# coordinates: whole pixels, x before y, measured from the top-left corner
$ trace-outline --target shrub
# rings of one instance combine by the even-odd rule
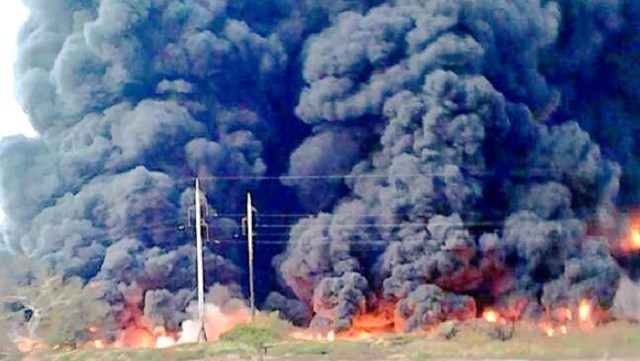
[[[504,341],[510,340],[514,337],[515,333],[515,327],[513,323],[506,324],[494,324],[488,328],[488,333],[491,338],[495,340]]]
[[[281,340],[286,336],[286,332],[291,327],[284,321],[280,320],[277,313],[273,313],[268,315],[260,315],[255,322],[248,324],[239,326],[221,336],[221,340],[240,343],[248,345],[262,352],[269,343]]]
[[[453,339],[458,333],[459,331],[459,327],[458,322],[454,321],[446,321],[439,325],[436,331],[438,337],[445,338],[443,339],[449,340]]]

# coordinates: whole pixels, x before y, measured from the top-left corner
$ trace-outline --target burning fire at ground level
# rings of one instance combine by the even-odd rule
[[[640,350],[637,346],[639,341],[636,324],[623,321],[608,322],[588,332],[577,329],[570,330],[567,335],[549,338],[539,332],[535,324],[524,320],[515,324],[513,337],[506,341],[493,336],[494,325],[481,319],[452,324],[455,330],[451,338],[441,331],[449,328],[448,323],[439,328],[438,332],[416,335],[389,335],[367,340],[343,340],[328,334],[312,340],[297,340],[281,337],[265,344],[267,348],[254,350],[246,347],[251,345],[245,342],[227,341],[218,345],[186,345],[159,350],[140,350],[117,349],[95,350],[60,350],[56,352],[44,350],[23,356],[25,360],[37,360],[65,355],[71,360],[104,359],[137,360],[142,356],[161,359],[189,359],[202,351],[212,355],[215,359],[226,360],[255,357],[261,354],[265,360],[281,360],[285,354],[296,360],[309,360],[321,357],[326,359],[381,360],[393,360],[410,358],[421,359],[484,359],[488,360],[509,359],[566,359],[599,360],[603,359],[630,360],[640,359]]]
[[[127,310],[122,313],[128,316],[126,321],[120,321],[122,328],[114,339],[106,339],[99,328],[93,327],[88,328],[89,340],[75,345],[78,349],[161,349],[183,344],[196,342],[199,330],[197,322],[188,320],[183,323],[181,331],[169,331],[163,326],[151,327],[141,314],[140,298],[127,303]],[[591,331],[599,324],[613,320],[607,311],[598,309],[593,301],[584,298],[574,305],[547,309],[536,319],[525,319],[521,317],[526,299],[516,303],[510,308],[485,307],[475,318],[497,326],[513,325],[519,321],[535,322],[541,334],[547,337],[556,337],[568,334],[574,330]],[[324,342],[332,342],[336,340],[355,341],[374,339],[405,332],[405,320],[396,313],[396,304],[386,302],[370,313],[358,313],[353,317],[351,326],[345,329],[333,330],[296,329],[288,334],[291,339],[298,340]],[[215,342],[225,333],[240,325],[250,323],[250,315],[247,309],[241,308],[233,312],[223,312],[215,305],[207,305],[205,324],[207,341]],[[613,252],[619,260],[640,258],[640,216],[636,214],[629,217],[628,233],[619,243]],[[31,338],[21,338],[14,340],[18,350],[23,353],[46,349],[44,341]],[[418,331],[410,331],[414,335],[435,333],[439,325],[450,319],[438,319],[428,327]],[[456,317],[455,321],[469,321],[474,318]],[[60,350],[64,346],[54,345],[53,350]],[[428,313],[426,317],[433,316]]]
[[[512,316],[519,311],[509,310],[500,310],[489,307],[484,310],[478,319],[497,326],[512,326],[516,323],[522,321],[527,322],[532,321],[537,323],[541,334],[550,337],[565,335],[572,330],[590,331],[598,325],[613,320],[606,311],[597,309],[591,301],[584,299],[573,307],[562,307],[550,310],[537,320],[518,319]],[[356,340],[366,340],[402,333],[402,320],[395,316],[391,307],[385,307],[380,311],[355,316],[351,327],[341,331],[315,332],[311,330],[299,330],[291,333],[291,337],[295,339],[311,341]],[[430,328],[416,332],[411,334],[427,334],[434,333],[440,324],[437,324]],[[456,320],[464,322],[468,320]]]
[[[598,310],[590,300],[581,300],[578,305],[571,307],[562,307],[547,311],[545,315],[538,320],[516,319],[508,316],[514,312],[503,311],[493,308],[486,308],[477,319],[495,327],[508,326],[514,327],[517,322],[532,322],[537,323],[539,332],[546,337],[556,337],[569,334],[573,329],[585,332],[591,331],[599,324],[608,322],[613,320],[604,310]],[[356,341],[373,339],[401,333],[401,325],[390,316],[390,312],[384,310],[373,313],[355,316],[352,327],[342,331],[315,332],[311,330],[300,330],[290,333],[292,339],[309,341],[330,342],[335,340]],[[437,333],[439,324],[429,329],[410,333],[416,335],[427,335]],[[463,322],[472,320],[458,320]]]
[[[181,332],[167,332],[163,327],[157,327],[152,330],[140,325],[131,325],[123,330],[114,341],[109,341],[101,337],[101,330],[94,327],[90,328],[91,340],[75,346],[80,349],[160,349],[187,343],[196,342],[198,327],[195,321],[186,321]],[[339,331],[321,331],[309,329],[295,329],[289,333],[289,337],[295,340],[320,342],[372,340],[402,333],[402,322],[393,312],[392,305],[388,305],[375,312],[356,315],[350,328]],[[590,331],[599,324],[611,320],[605,311],[599,310],[589,300],[583,300],[573,307],[563,307],[547,311],[537,322],[540,333],[548,337],[556,337],[568,334],[573,330]],[[250,316],[245,310],[228,314],[222,313],[216,306],[208,305],[205,326],[208,342],[215,342],[225,333],[240,325],[244,325],[250,323]],[[509,317],[510,311],[487,307],[477,319],[490,325],[503,326],[513,325],[520,321],[527,322],[532,320],[517,320]],[[45,349],[43,341],[30,339],[15,340],[19,350],[24,353]],[[414,335],[428,335],[436,332],[440,323],[428,329],[410,333]],[[53,346],[54,351],[63,347]]]
[[[354,299],[376,292],[395,295],[411,313],[411,303],[424,301],[409,328],[428,328],[449,318],[425,314],[447,302],[446,296],[430,305],[425,292],[413,292],[417,286],[444,284],[443,291],[458,295],[472,294],[467,283],[491,281],[492,275],[505,274],[506,281],[485,285],[493,302],[478,302],[481,316],[487,306],[497,307],[490,320],[513,319],[499,303],[522,294],[539,295],[547,285],[553,308],[572,297],[589,297],[594,305],[608,307],[620,263],[639,271],[640,230],[633,220],[628,239],[590,239],[581,233],[590,223],[606,232],[617,219],[610,210],[631,207],[640,197],[637,149],[640,137],[632,124],[639,114],[637,85],[638,13],[633,1],[309,1],[278,0],[272,16],[264,16],[262,2],[156,1],[133,7],[131,1],[81,1],[72,6],[53,6],[50,1],[28,1],[32,15],[20,38],[20,54],[16,68],[20,101],[41,137],[9,139],[0,146],[3,204],[8,216],[1,242],[10,249],[27,253],[85,281],[109,280],[112,294],[142,279],[159,295],[148,302],[149,317],[169,330],[180,322],[164,315],[183,311],[184,296],[194,287],[183,282],[185,271],[194,264],[190,236],[174,234],[173,220],[189,212],[185,199],[194,191],[183,179],[198,175],[241,178],[237,183],[212,181],[202,187],[224,223],[240,228],[233,202],[248,186],[266,195],[260,213],[288,215],[270,231],[291,227],[291,232],[276,239],[287,244],[283,254],[270,254],[265,264],[279,263],[271,276],[279,277],[293,312],[317,302],[341,325],[334,338],[351,332],[361,335]],[[121,335],[95,338],[97,346],[128,346],[154,345],[161,336],[177,341],[184,336],[129,321],[119,324]],[[577,303],[559,319],[554,309],[539,313],[545,334],[569,332],[580,323]],[[238,282],[244,253],[209,251],[217,266],[210,274]],[[384,332],[396,332],[402,322],[382,322]],[[389,290],[372,289],[373,279],[389,283]],[[119,295],[113,295],[111,312],[120,309]],[[619,248],[621,261],[617,265],[609,256]],[[479,222],[483,224],[479,232],[465,232]],[[347,179],[313,178],[343,174]],[[573,278],[565,275],[570,266],[577,270]],[[167,233],[156,226],[172,223]],[[374,246],[384,246],[373,260]],[[347,271],[359,277],[343,277]]]
[[[93,336],[92,340],[79,346],[81,348],[93,348],[100,349],[107,348],[158,349],[189,343],[197,342],[200,330],[198,322],[191,320],[187,320],[183,323],[181,332],[169,332],[162,326],[151,329],[145,325],[144,319],[139,319],[139,321],[128,325],[118,336],[115,341],[110,342],[101,337],[98,329],[90,329]],[[230,331],[236,327],[250,322],[250,313],[245,309],[241,309],[230,312],[223,312],[216,306],[207,303],[205,310],[205,316],[204,320],[206,337],[207,341],[212,342],[219,340],[222,335]]]
[[[128,302],[126,322],[121,320],[122,328],[115,338],[110,340],[104,337],[100,329],[93,327],[88,328],[89,340],[75,345],[77,349],[160,349],[197,341],[199,328],[196,321],[188,320],[184,322],[181,331],[168,331],[162,326],[152,327],[141,314],[139,308],[141,299]],[[523,319],[521,315],[526,301],[516,302],[509,308],[485,307],[477,317],[487,323],[501,326],[512,325],[520,321],[532,321],[536,323],[541,334],[551,338],[569,334],[572,330],[591,331],[598,325],[613,320],[608,312],[597,308],[593,301],[583,299],[576,304],[546,310],[536,319]],[[297,329],[289,333],[289,337],[296,340],[331,342],[335,340],[345,340],[349,341],[368,340],[404,332],[404,320],[396,313],[394,303],[384,303],[372,312],[355,314],[350,327],[340,330]],[[236,327],[250,322],[250,313],[245,307],[232,312],[224,312],[214,305],[208,304],[206,309],[205,326],[208,342],[218,341],[220,336]],[[630,222],[628,236],[621,241],[618,248],[618,257],[635,259],[640,256],[640,217],[634,215]],[[26,353],[47,348],[42,340],[29,338],[18,338],[15,343],[20,352]],[[440,319],[438,322],[423,330],[409,332],[413,334],[429,334],[435,332],[438,326],[448,319]],[[458,317],[455,321],[469,321],[470,318]],[[54,351],[63,347],[54,345]]]
[[[572,330],[591,331],[599,324],[613,320],[607,311],[598,309],[592,301],[584,299],[576,304],[545,310],[537,320],[523,319],[521,315],[526,301],[516,302],[509,308],[486,307],[477,317],[487,323],[499,326],[513,325],[520,321],[532,321],[537,323],[540,334],[549,337],[556,337],[569,334]],[[196,321],[189,320],[185,321],[180,332],[169,332],[163,326],[151,327],[141,314],[137,300],[128,305],[127,321],[121,321],[123,328],[112,341],[104,337],[100,329],[93,327],[89,327],[90,340],[74,345],[80,349],[161,349],[183,344],[196,342],[199,329]],[[336,340],[355,341],[375,339],[404,332],[404,320],[397,314],[393,303],[384,303],[372,312],[355,314],[350,328],[337,331],[331,330],[296,329],[288,334],[291,339],[308,341],[329,342]],[[208,342],[218,341],[220,336],[236,327],[250,322],[250,312],[244,308],[231,312],[223,312],[216,306],[208,304],[206,309],[205,326]],[[618,248],[618,257],[635,258],[640,257],[640,217],[631,217],[628,237],[624,238]],[[45,349],[45,344],[42,340],[26,338],[14,340],[20,352],[25,353]],[[426,335],[436,332],[438,325],[448,320],[444,319],[426,329],[409,333]],[[64,347],[55,344],[52,349],[56,350]],[[470,321],[467,319],[458,317],[455,321]]]

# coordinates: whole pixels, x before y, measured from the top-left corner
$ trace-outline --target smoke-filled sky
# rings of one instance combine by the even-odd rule
[[[16,69],[18,98],[40,138],[10,137],[0,142],[0,199],[8,217],[1,243],[10,253],[26,255],[51,268],[104,285],[116,312],[132,287],[144,293],[144,313],[156,323],[176,327],[193,295],[193,234],[180,230],[193,200],[193,177],[200,176],[213,213],[208,217],[212,241],[206,251],[207,283],[247,289],[246,253],[240,225],[245,190],[252,190],[259,211],[256,244],[259,303],[299,323],[341,329],[350,326],[353,316],[383,301],[393,302],[406,330],[416,330],[446,319],[468,317],[487,305],[522,305],[520,313],[536,314],[545,306],[566,305],[585,297],[610,308],[622,273],[637,274],[637,262],[618,257],[629,212],[640,204],[640,135],[640,4],[634,0],[302,0],[27,0],[31,14],[21,31]]]
[[[17,47],[17,37],[20,28],[28,16],[28,10],[20,0],[3,1],[0,5],[0,19],[2,30],[0,33],[0,46],[4,51],[4,55],[0,60],[0,97],[0,108],[2,108],[2,117],[10,121],[1,122],[0,127],[0,137],[21,134],[29,136],[35,135],[33,130],[28,121],[27,115],[22,111],[15,98],[13,68],[14,63],[16,59]],[[4,221],[4,211],[0,208],[0,222]]]
[[[30,126],[26,115],[21,109],[15,98],[14,85],[13,66],[16,59],[17,49],[17,40],[19,29],[26,20],[28,16],[28,11],[25,5],[19,0],[3,1],[0,5],[0,19],[2,30],[0,33],[0,45],[3,50],[3,56],[0,60],[0,82],[2,85],[0,88],[0,104],[4,120],[0,126],[0,137],[18,134],[33,135],[33,131]]]

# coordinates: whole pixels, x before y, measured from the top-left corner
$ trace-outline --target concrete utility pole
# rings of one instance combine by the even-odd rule
[[[251,316],[252,322],[255,321],[255,305],[254,282],[253,252],[253,215],[254,209],[252,205],[251,193],[247,191],[247,207],[246,212],[247,233],[248,251],[249,273],[250,281],[249,279],[250,291],[250,298]]]
[[[202,226],[202,203],[201,205],[202,195],[200,190],[200,186],[198,178],[196,178],[195,183],[195,228],[196,236],[197,268],[197,286],[198,308],[198,316],[199,328],[198,341],[199,343],[206,342],[207,338],[204,321],[204,272],[203,259]]]

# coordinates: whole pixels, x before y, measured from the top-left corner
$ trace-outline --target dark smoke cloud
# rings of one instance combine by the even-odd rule
[[[604,154],[618,162],[623,168],[619,206],[623,209],[631,209],[640,201],[638,163],[638,129],[637,125],[640,113],[640,88],[637,84],[640,37],[637,30],[640,19],[640,5],[636,1],[626,0],[566,1],[558,1],[561,7],[563,23],[568,24],[561,28],[559,39],[549,51],[549,56],[543,58],[544,68],[550,82],[560,88],[562,94],[557,111],[558,119],[574,118],[602,148]]]
[[[386,248],[377,263],[351,268],[381,281],[386,296],[399,301],[396,312],[408,321],[407,329],[426,327],[440,318],[447,318],[448,292],[474,294],[503,304],[515,297],[538,301],[546,283],[550,299],[580,288],[579,294],[599,299],[603,305],[610,305],[613,295],[602,290],[616,281],[619,274],[610,255],[581,245],[587,241],[586,224],[581,218],[609,209],[618,193],[619,166],[603,157],[599,148],[575,121],[552,126],[542,123],[556,105],[559,95],[548,83],[539,69],[539,55],[557,40],[561,16],[558,4],[530,2],[429,2],[395,1],[375,8],[365,14],[345,13],[332,26],[307,42],[303,73],[308,86],[303,91],[295,114],[315,127],[336,123],[374,125],[373,130],[380,140],[374,141],[367,156],[353,168],[351,175],[377,175],[372,179],[356,177],[345,182],[352,191],[336,204],[332,217],[305,236],[292,232],[286,260],[280,266],[285,282],[296,291],[302,283],[305,297],[344,271],[332,267],[331,244],[349,245],[348,254],[354,256],[359,239],[379,240]],[[340,220],[366,227],[332,236],[330,226]],[[361,297],[358,292],[327,294],[327,298],[343,293],[346,305],[356,305]],[[361,203],[369,217],[341,210]],[[439,308],[433,321],[421,316],[435,304]],[[576,261],[583,257],[595,261],[594,271]],[[499,235],[486,235],[477,241],[483,229],[497,230]],[[308,263],[309,255],[319,252],[321,262]],[[477,309],[471,298],[466,310],[472,314]],[[350,306],[346,322],[360,309]],[[309,229],[310,218],[294,226]],[[290,267],[303,258],[304,267]]]
[[[184,222],[193,175],[255,176],[265,174],[264,145],[274,121],[265,89],[275,79],[282,79],[287,57],[277,36],[259,35],[243,21],[230,15],[225,1],[108,1],[81,1],[29,2],[32,13],[20,36],[20,55],[17,67],[19,98],[41,138],[34,139],[14,138],[3,141],[1,159],[4,208],[9,212],[8,249],[44,260],[49,267],[90,280],[103,280],[120,289],[135,282],[146,295],[144,305],[150,319],[176,326],[179,312],[191,297],[194,253],[189,234],[177,232],[177,226]],[[225,284],[238,282],[242,270],[222,255],[207,254],[207,278]],[[220,193],[235,189],[210,183],[204,185],[211,199],[221,201]]]
[[[447,320],[464,320],[476,316],[476,307],[473,298],[468,296],[460,295],[444,292],[437,286],[430,284],[423,284],[416,287],[405,296],[398,304],[396,309],[398,314],[404,319],[404,331],[410,331],[421,330],[427,327],[434,327]]]
[[[190,290],[181,290],[174,294],[165,289],[148,290],[145,294],[143,313],[149,317],[149,321],[155,326],[163,326],[168,329],[175,330],[179,329],[182,322],[187,319],[186,310],[190,301],[194,298],[194,292]]]
[[[313,316],[311,310],[306,303],[296,299],[291,299],[286,297],[280,293],[276,292],[271,292],[265,300],[263,309],[269,312],[277,312],[284,318],[291,321],[295,325],[301,326],[308,325],[311,321]]]
[[[316,134],[306,139],[292,154],[290,160],[289,174],[299,177],[312,176],[332,176],[344,174],[350,170],[357,161],[361,158],[366,138],[365,131],[357,128],[353,130],[342,127],[336,127],[325,130],[321,130]],[[295,188],[302,205],[309,210],[321,210],[332,204],[341,193],[341,179],[329,180],[325,179],[313,180],[296,178],[292,179],[283,178],[283,183]],[[333,152],[324,152],[325,149],[331,149]]]
[[[314,291],[313,300],[313,310],[316,316],[310,325],[327,323],[337,330],[347,329],[351,325],[349,321],[349,316],[359,312],[365,312],[365,297],[368,287],[367,280],[361,275],[355,272],[347,272],[338,277],[326,277],[322,279]]]
[[[611,306],[614,299],[621,270],[610,255],[606,239],[599,239],[589,238],[582,246],[581,252],[568,257],[564,266],[564,272],[557,280],[545,284],[542,302],[550,306],[556,306],[562,302],[569,304],[576,304],[582,299],[590,299],[596,301],[600,305]]]
[[[612,306],[620,273],[637,274],[637,263],[611,257],[624,229],[624,212],[638,203],[638,78],[640,6],[631,0],[488,1],[456,0],[231,1],[217,0],[28,0],[31,15],[20,35],[16,68],[18,97],[40,138],[11,137],[0,141],[0,199],[8,217],[0,242],[8,253],[28,255],[47,267],[107,286],[105,296],[120,313],[132,302],[154,323],[176,328],[187,316],[185,309],[193,298],[194,250],[191,233],[181,231],[194,197],[193,176],[202,176],[208,204],[221,215],[206,217],[213,231],[206,249],[207,281],[222,303],[243,298],[246,256],[239,219],[245,190],[253,190],[260,213],[303,214],[276,226],[285,228],[286,248],[279,233],[271,244],[257,242],[261,266],[272,260],[275,272],[261,268],[257,282],[260,302],[297,323],[339,329],[350,327],[354,315],[374,307],[380,299],[393,302],[406,330],[425,328],[443,320],[470,317],[489,304],[510,304],[525,298],[532,310],[574,302],[577,297],[589,297],[604,307]]]

